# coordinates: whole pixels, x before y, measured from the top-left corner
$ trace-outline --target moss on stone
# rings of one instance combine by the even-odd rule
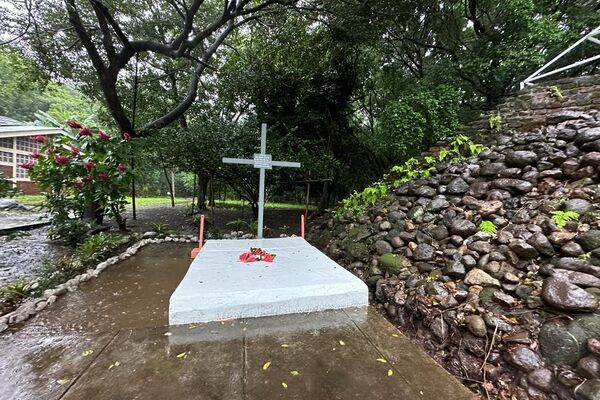
[[[379,264],[382,270],[386,271],[391,275],[397,274],[404,270],[408,268],[411,264],[409,260],[403,256],[391,253],[386,253],[379,258]]]

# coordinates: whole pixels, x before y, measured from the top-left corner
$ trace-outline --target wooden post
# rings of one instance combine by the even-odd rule
[[[307,184],[306,196],[305,201],[305,210],[304,215],[306,219],[308,215],[309,200],[310,198],[310,180]]]

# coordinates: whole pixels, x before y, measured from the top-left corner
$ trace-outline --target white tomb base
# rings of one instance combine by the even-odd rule
[[[368,305],[368,288],[363,282],[300,237],[285,238],[237,240],[208,240],[194,261],[182,281],[171,296],[169,304],[169,324],[174,325],[242,318],[309,312]],[[276,256],[273,262],[255,262],[247,264],[239,261],[239,254],[249,251],[251,247],[259,247]]]

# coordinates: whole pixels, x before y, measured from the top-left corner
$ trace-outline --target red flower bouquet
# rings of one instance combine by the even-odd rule
[[[240,261],[247,263],[259,261],[271,262],[275,259],[276,255],[275,254],[271,254],[260,248],[251,248],[249,252],[242,253],[239,257]]]

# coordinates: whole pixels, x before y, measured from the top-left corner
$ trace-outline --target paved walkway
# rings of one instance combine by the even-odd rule
[[[185,271],[188,261],[180,254],[188,254],[189,248],[179,245],[166,245],[146,248],[136,256],[110,269],[78,291],[67,295],[22,327],[0,335],[0,399],[178,399],[262,400],[267,399],[431,399],[460,400],[472,398],[472,394],[406,338],[381,316],[369,308],[332,311],[171,327],[164,326],[168,297]]]
[[[4,213],[6,212],[0,214],[0,232],[5,232],[17,230],[27,230],[36,228],[50,224],[48,220],[43,214],[37,213]]]

